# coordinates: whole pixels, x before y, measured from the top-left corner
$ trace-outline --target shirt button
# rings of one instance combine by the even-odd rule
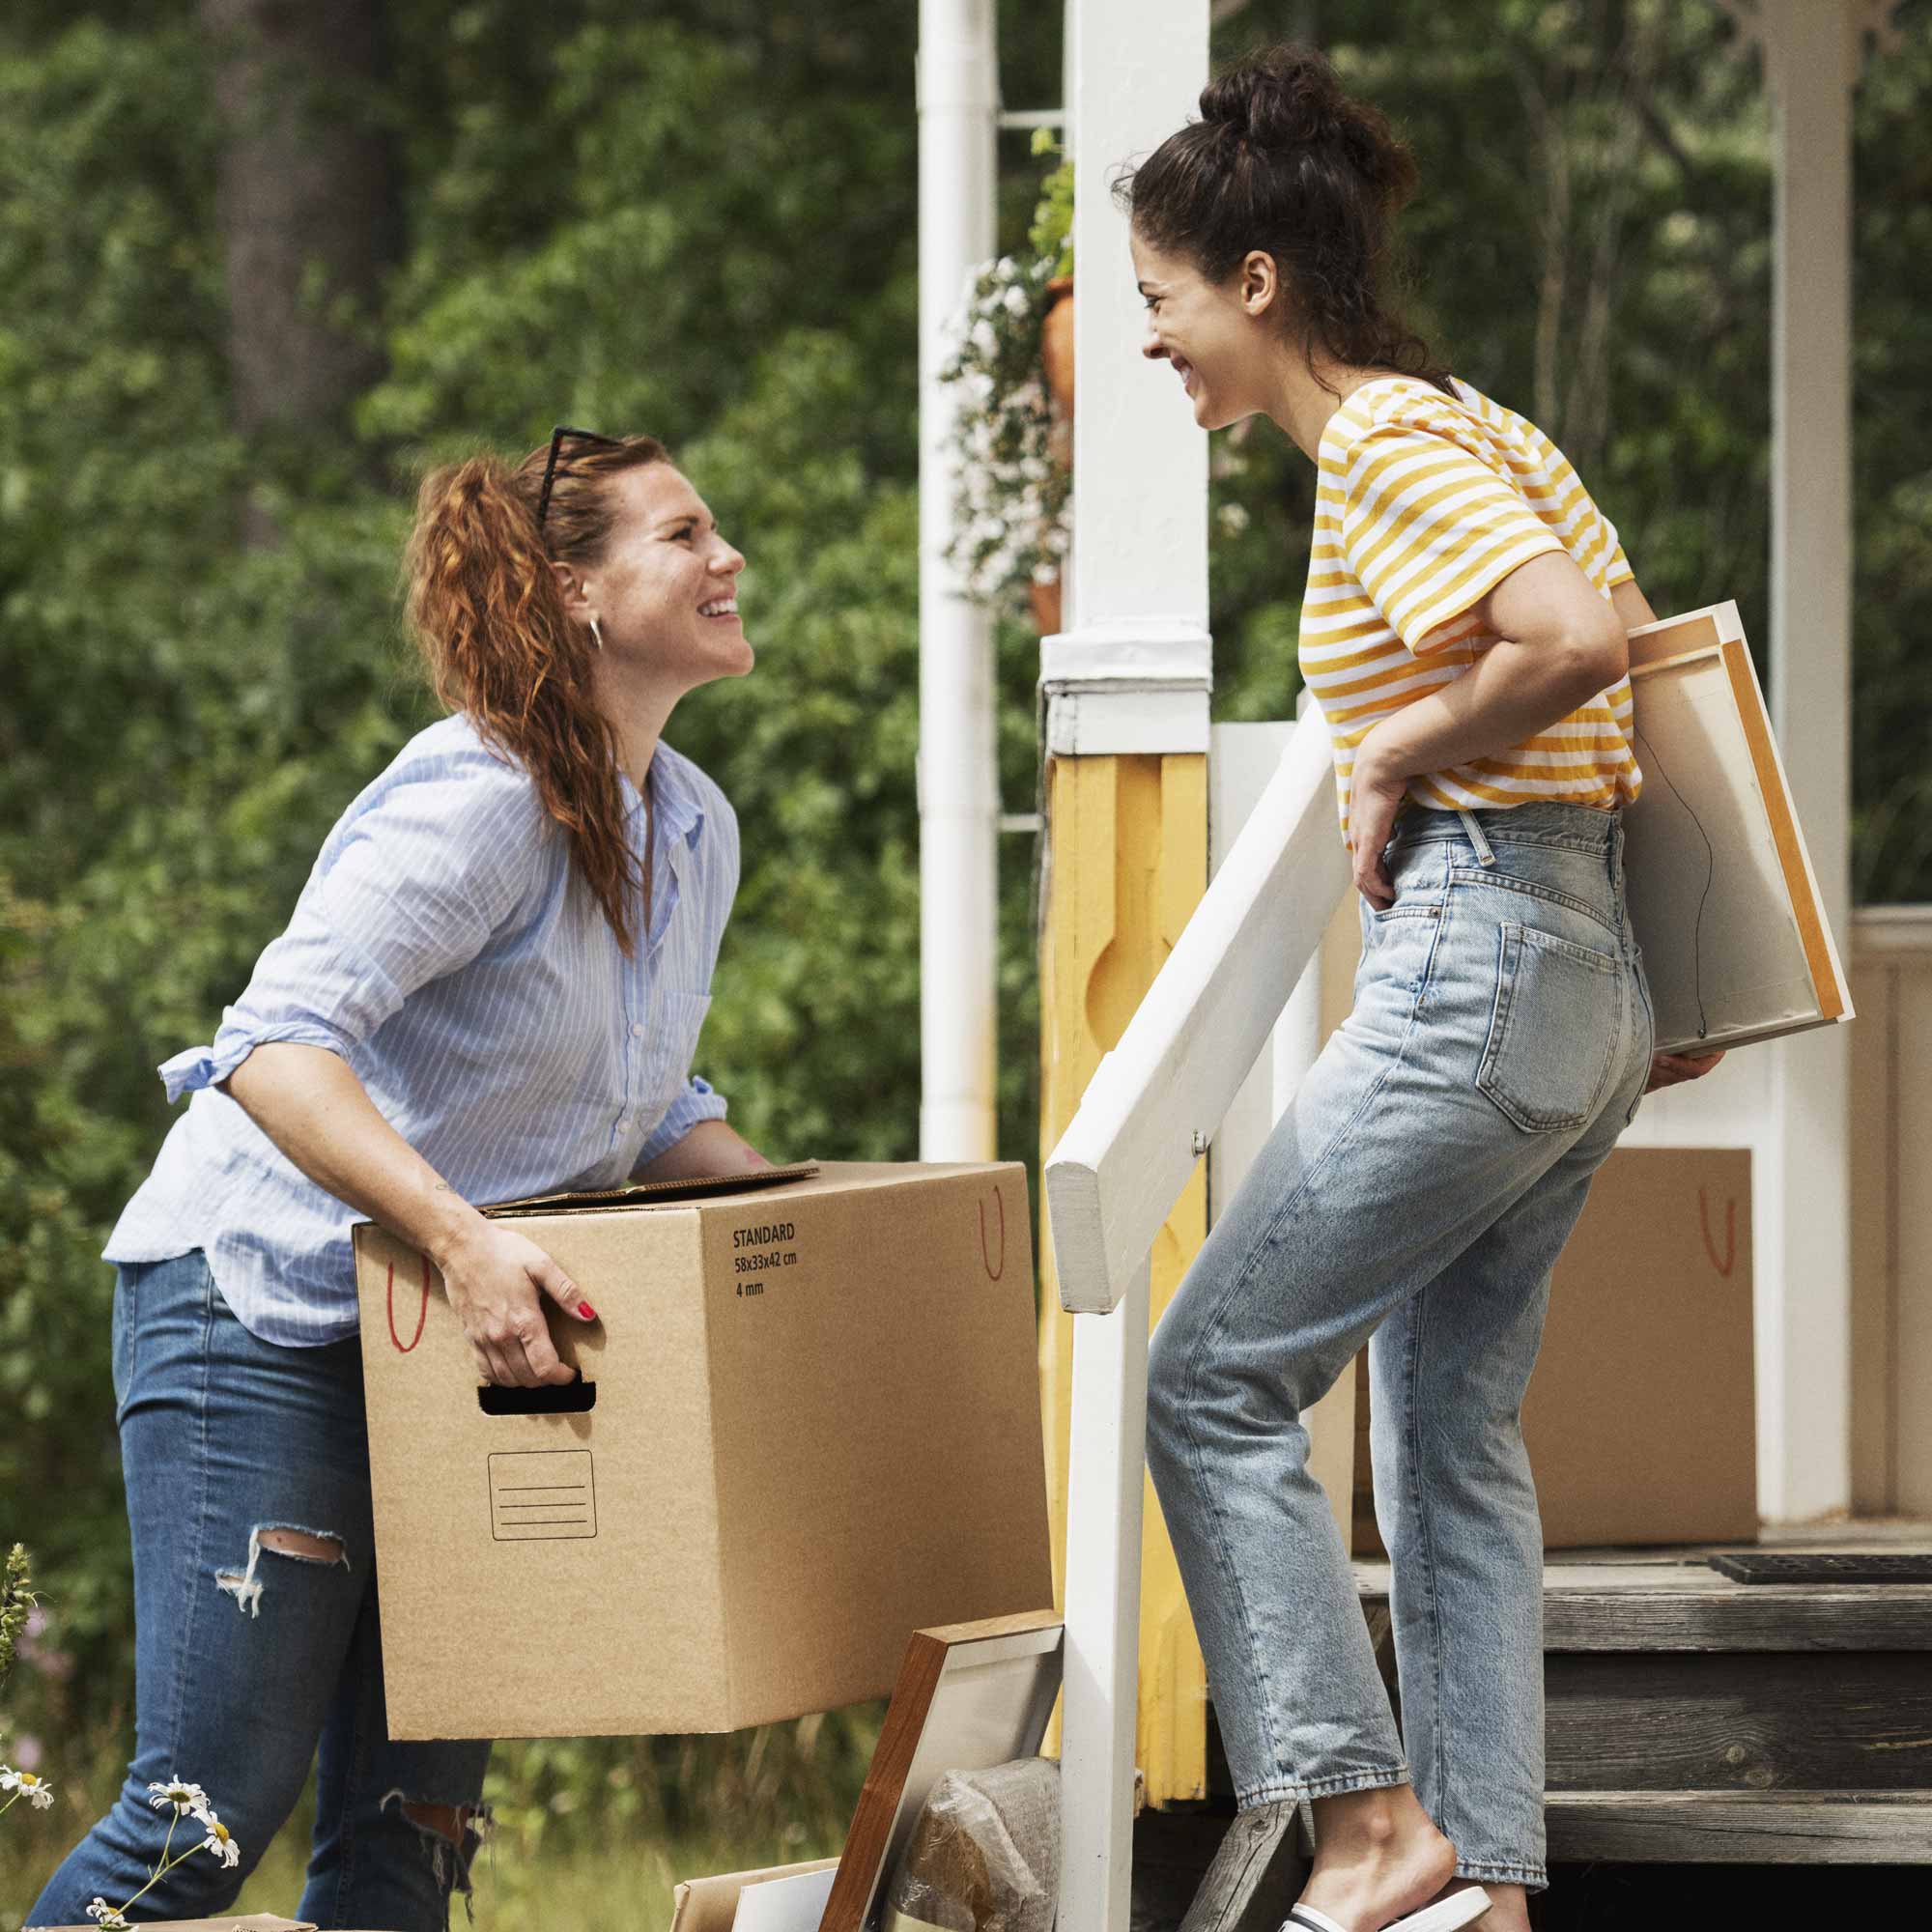
[[[645,1030],[642,1023],[633,1023],[630,1030],[633,1037],[641,1037]]]
[[[620,1116],[616,1123],[618,1132],[628,1131],[631,1125],[631,1122],[629,1116]]]

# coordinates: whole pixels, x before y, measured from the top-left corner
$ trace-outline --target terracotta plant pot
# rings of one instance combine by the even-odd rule
[[[1029,598],[1036,626],[1041,637],[1057,633],[1062,629],[1062,585],[1058,576],[1046,583],[1031,580],[1028,586]]]
[[[1057,414],[1069,420],[1074,407],[1074,342],[1073,279],[1070,275],[1056,277],[1046,285],[1052,301],[1041,324],[1041,362]]]
[[[1048,440],[1050,457],[1063,471],[1071,468],[1071,430],[1074,396],[1074,341],[1073,278],[1069,275],[1055,278],[1046,285],[1051,301],[1041,324],[1041,365],[1052,402],[1053,424]],[[1062,583],[1058,576],[1046,582],[1029,582],[1028,594],[1036,625],[1041,637],[1061,631],[1063,618]]]

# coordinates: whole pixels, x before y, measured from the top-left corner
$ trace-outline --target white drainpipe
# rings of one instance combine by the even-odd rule
[[[968,271],[995,253],[995,149],[998,87],[993,0],[922,0],[918,62],[921,440],[920,712],[919,784],[921,901],[922,1160],[985,1160],[995,1154],[996,847],[999,810],[994,740],[994,681],[990,619],[963,595],[959,576],[942,557],[952,526],[951,470],[944,449],[952,414],[952,397],[936,381],[943,355],[942,327],[963,298]]]

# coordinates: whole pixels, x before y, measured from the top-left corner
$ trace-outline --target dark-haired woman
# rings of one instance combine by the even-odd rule
[[[1555,1263],[1600,1166],[1649,1087],[1699,1075],[1717,1062],[1656,1056],[1648,991],[1624,899],[1622,808],[1637,795],[1625,630],[1653,616],[1609,525],[1547,436],[1450,374],[1385,306],[1378,285],[1393,215],[1415,185],[1413,161],[1379,115],[1347,97],[1318,51],[1281,46],[1247,58],[1203,92],[1201,113],[1121,184],[1151,356],[1173,365],[1204,428],[1264,414],[1316,465],[1316,517],[1298,659],[1333,735],[1342,835],[1350,851],[1363,942],[1352,1014],[1325,1046],[1159,1323],[1150,1362],[1148,1458],[1182,1570],[1241,1806],[1307,1798],[1317,1820],[1317,1859],[1292,1923],[1326,1932],[1443,1932],[1486,1913],[1490,1932],[1526,1927],[1525,1892],[1545,1886],[1540,1525],[1519,1422]],[[1377,1508],[1394,1568],[1394,1628],[1405,1735],[1397,1735],[1327,1500],[1309,1473],[1302,1415],[1368,1342]]]
[[[73,1922],[142,1890],[169,1834],[177,1853],[201,1833],[160,1787],[194,1779],[245,1856],[187,1858],[143,1893],[137,1918],[196,1918],[223,1911],[295,1803],[319,1747],[317,1823],[299,1917],[327,1927],[440,1928],[477,1843],[488,1742],[391,1743],[385,1724],[351,1223],[373,1217],[434,1256],[485,1380],[529,1385],[571,1378],[548,1329],[542,1296],[585,1325],[597,1313],[541,1248],[469,1205],[540,1191],[732,1171],[764,1161],[724,1123],[724,1099],[688,1072],[740,866],[735,816],[717,784],[660,737],[686,691],[753,667],[734,594],[743,561],[659,442],[564,434],[512,469],[485,455],[425,478],[408,558],[410,620],[449,715],[414,737],[349,807],[327,838],[285,933],[269,946],[213,1041],[162,1066],[170,1097],[195,1093],[104,1250],[117,1268],[112,1364],[135,1561],[137,1747],[118,1802],[60,1866],[29,1916],[33,1923]]]

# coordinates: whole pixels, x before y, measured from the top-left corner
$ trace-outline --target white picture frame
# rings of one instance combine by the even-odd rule
[[[1657,1051],[1705,1055],[1854,1018],[1850,989],[1824,908],[1736,605],[1728,600],[1640,627],[1629,633],[1635,757],[1643,777],[1639,797],[1624,810],[1626,895],[1655,1009]]]

